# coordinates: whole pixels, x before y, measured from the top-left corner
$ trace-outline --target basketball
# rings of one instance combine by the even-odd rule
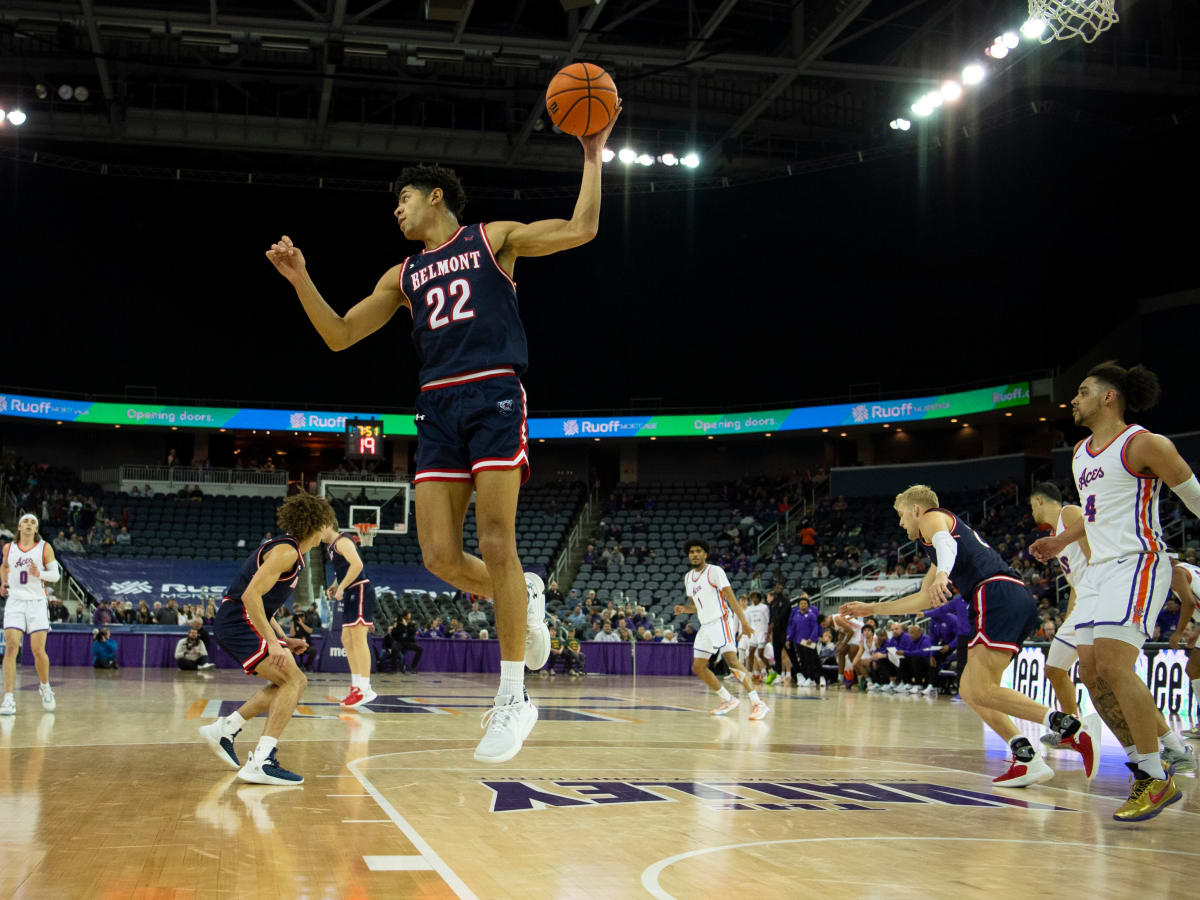
[[[559,71],[550,82],[546,94],[546,107],[552,121],[561,131],[576,136],[591,135],[605,128],[612,119],[617,101],[617,91],[611,76],[601,67],[592,63],[572,63]]]

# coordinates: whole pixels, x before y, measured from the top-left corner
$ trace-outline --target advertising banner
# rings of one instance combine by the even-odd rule
[[[749,434],[884,423],[897,423],[959,416],[1026,405],[1031,401],[1028,381],[971,391],[907,399],[744,412],[626,416],[589,416],[565,418],[530,418],[529,425],[530,438],[547,440],[626,437],[671,437]],[[345,432],[347,419],[379,418],[388,437],[417,435],[412,413],[342,412],[222,407],[201,407],[80,401],[0,393],[0,416],[101,425],[144,426],[175,426],[183,428],[260,430],[290,432]]]

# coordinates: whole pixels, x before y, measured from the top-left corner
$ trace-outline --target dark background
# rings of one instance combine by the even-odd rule
[[[605,196],[599,236],[591,245],[547,258],[518,260],[516,276],[532,357],[527,383],[532,411],[627,408],[633,398],[659,397],[664,407],[716,408],[847,396],[851,386],[874,382],[883,394],[1007,380],[1023,373],[1069,366],[1129,313],[1138,299],[1195,287],[1195,123],[1109,137],[1049,114],[1033,117],[939,151],[725,190]],[[5,161],[0,169],[0,277],[6,309],[7,385],[95,394],[120,394],[127,385],[153,385],[160,396],[236,403],[285,400],[300,405],[410,407],[417,382],[406,314],[347,352],[331,353],[308,323],[292,290],[262,256],[270,241],[286,231],[305,252],[314,281],[334,308],[341,312],[370,292],[377,277],[419,246],[404,242],[393,219],[391,195],[109,178]],[[1175,358],[1190,373],[1196,318],[1193,307],[1147,333],[1138,349],[1151,362]],[[570,216],[572,201],[469,201],[465,221]],[[562,175],[462,170],[466,186],[563,184]],[[623,171],[616,163],[605,166],[606,185],[619,185]],[[257,170],[270,170],[270,158],[254,156]],[[1168,399],[1185,386],[1166,382]]]

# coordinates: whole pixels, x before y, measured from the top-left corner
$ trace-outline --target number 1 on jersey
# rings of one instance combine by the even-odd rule
[[[1088,522],[1094,523],[1096,519],[1096,511],[1095,496],[1094,494],[1087,497],[1084,508],[1084,514]]]

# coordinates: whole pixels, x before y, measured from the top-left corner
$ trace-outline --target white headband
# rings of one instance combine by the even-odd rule
[[[27,519],[32,520],[34,525],[35,529],[39,526],[39,520],[34,514],[30,513],[25,513],[18,521],[18,526]]]

